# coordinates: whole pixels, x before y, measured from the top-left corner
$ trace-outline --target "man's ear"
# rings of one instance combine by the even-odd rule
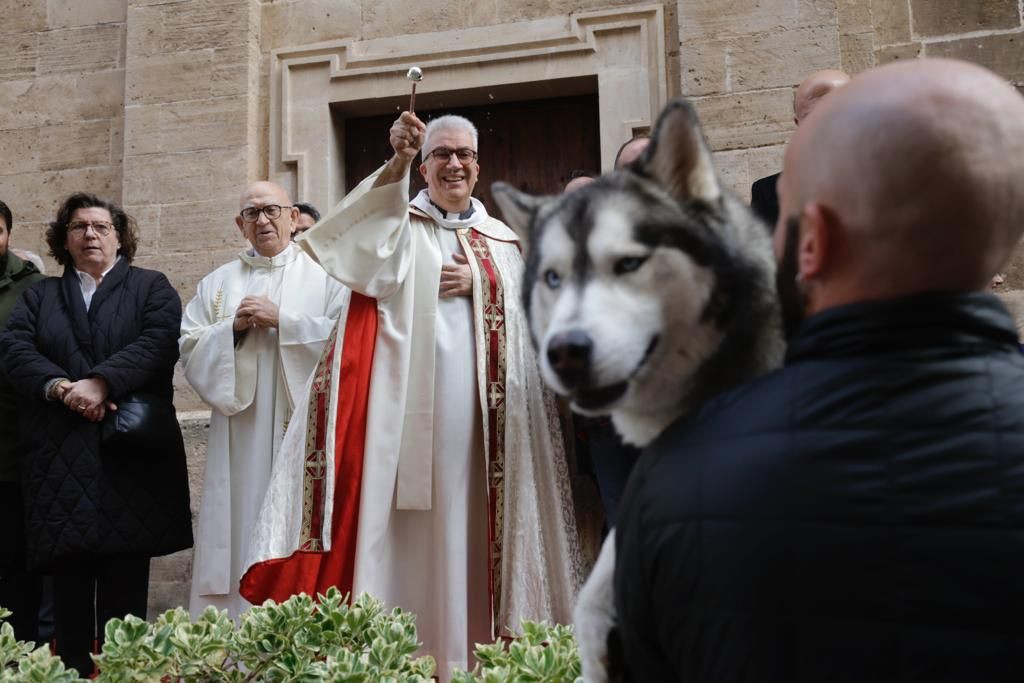
[[[797,255],[799,271],[804,279],[812,279],[819,277],[827,270],[834,255],[835,242],[839,228],[837,216],[827,207],[817,203],[809,203],[804,208],[801,214]]]
[[[295,234],[298,227],[297,222],[300,215],[300,212],[298,208],[293,205],[290,210],[291,223],[291,229],[290,234],[293,238]]]
[[[243,237],[245,237],[244,225],[240,215],[236,215],[234,218],[235,223]]]
[[[695,110],[689,102],[680,97],[669,102],[659,117],[649,144],[635,164],[643,173],[657,181],[674,197],[680,201],[700,199],[709,202],[717,201],[722,194],[710,152],[704,139]]]
[[[538,208],[547,200],[542,197],[536,197],[520,191],[506,183],[498,181],[492,184],[491,193],[501,211],[506,222],[519,237],[523,252],[528,252],[533,230],[534,219]]]

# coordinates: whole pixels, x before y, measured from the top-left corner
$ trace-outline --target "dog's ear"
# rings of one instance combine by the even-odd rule
[[[520,191],[506,183],[498,181],[492,184],[491,193],[501,211],[506,222],[518,236],[524,253],[528,251],[532,236],[533,219],[539,206],[544,203],[544,198],[530,195]]]
[[[701,199],[712,203],[721,197],[721,189],[710,151],[704,139],[695,110],[689,102],[680,97],[669,102],[659,117],[649,144],[635,165],[644,174],[656,180],[678,200]]]

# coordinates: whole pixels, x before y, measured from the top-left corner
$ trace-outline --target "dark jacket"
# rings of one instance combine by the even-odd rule
[[[179,296],[162,273],[131,267],[123,258],[104,278],[87,313],[76,273],[69,266],[61,278],[50,278],[33,286],[20,298],[0,342],[5,349],[1,364],[23,402],[21,426],[25,450],[22,479],[26,502],[29,564],[36,569],[83,556],[132,553],[156,556],[187,548],[192,542],[185,455],[181,432],[176,428],[146,452],[130,451],[101,442],[99,424],[88,421],[59,402],[44,400],[44,387],[48,380],[63,376],[75,380],[96,375],[105,379],[113,402],[130,393],[143,392],[171,399],[173,366],[177,359],[181,306]]]
[[[751,190],[751,207],[758,216],[767,223],[770,232],[774,232],[780,211],[777,189],[777,181],[782,173],[777,173],[757,180],[753,184]]]
[[[630,681],[805,683],[810,681],[968,683],[1020,680],[1024,667],[1024,367],[1013,322],[995,297],[985,294],[924,296],[836,308],[810,318],[790,347],[785,368],[713,401],[696,418],[673,425],[649,447],[637,465],[620,510],[615,588]]]
[[[12,482],[18,480],[19,476],[17,413],[18,402],[15,394],[6,381],[4,374],[0,370],[0,482]],[[24,261],[9,250],[5,257],[0,259],[0,331],[2,331],[18,298],[22,292],[44,277],[31,262]]]

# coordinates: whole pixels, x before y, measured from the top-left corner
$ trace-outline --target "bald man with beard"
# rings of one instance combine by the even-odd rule
[[[901,62],[864,73],[824,101],[787,147],[781,188],[782,213],[775,236],[779,288],[790,340],[784,368],[719,398],[694,419],[670,427],[640,459],[620,507],[615,592],[630,681],[802,683],[811,681],[964,683],[1018,681],[1024,666],[1024,368],[1013,320],[987,288],[991,275],[1007,262],[1024,229],[1024,98],[1002,79],[979,67],[951,60]]]
[[[822,98],[837,88],[847,83],[851,79],[845,72],[830,69],[815,72],[802,81],[795,91],[793,100],[794,122],[798,127],[809,115]],[[781,173],[776,173],[754,182],[751,189],[751,207],[759,217],[767,223],[770,229],[774,229],[779,213],[779,203],[776,186]]]
[[[256,182],[243,191],[235,224],[249,245],[236,258],[204,277],[183,316],[179,344],[186,378],[212,410],[193,566],[190,608],[195,618],[209,605],[226,611],[235,619],[251,605],[238,593],[252,534],[276,456],[290,418],[298,403],[307,399],[306,384],[351,292],[328,274],[291,241],[299,212],[283,188],[271,182]]]

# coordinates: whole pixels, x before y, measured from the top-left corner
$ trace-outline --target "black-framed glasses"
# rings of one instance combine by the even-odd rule
[[[283,206],[272,204],[261,207],[247,207],[240,212],[241,219],[247,223],[253,223],[257,221],[261,212],[266,216],[268,220],[275,220],[280,217],[283,210],[292,208],[292,206]]]
[[[76,221],[69,224],[68,231],[78,237],[83,236],[87,231],[91,227],[98,236],[103,237],[107,236],[115,227],[110,223],[103,221],[95,221],[91,222],[85,221]]]
[[[454,149],[446,147],[438,147],[431,150],[427,157],[446,163],[451,157],[454,154],[460,163],[465,164],[469,163],[477,158],[477,152],[467,147],[462,147]]]

